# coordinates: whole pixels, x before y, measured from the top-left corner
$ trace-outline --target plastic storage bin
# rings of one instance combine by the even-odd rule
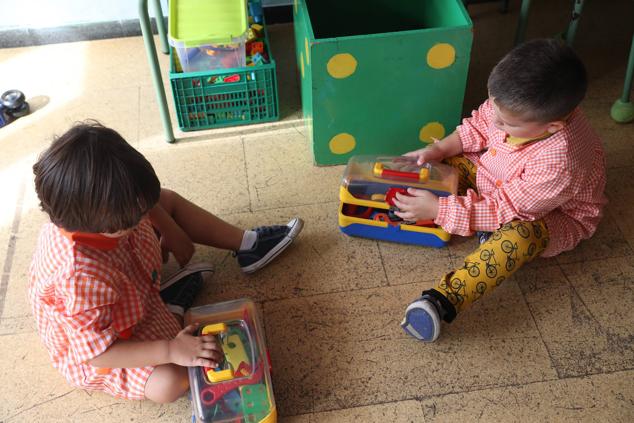
[[[199,333],[215,335],[221,344],[225,355],[225,361],[216,369],[197,367],[188,368],[193,408],[193,421],[206,422],[259,423],[275,423],[277,416],[270,375],[270,366],[262,329],[259,321],[255,304],[247,298],[189,309],[185,319],[186,324],[200,322]]]
[[[403,243],[439,247],[445,246],[451,236],[431,221],[405,222],[393,213],[395,208],[391,200],[398,191],[402,193],[409,187],[429,190],[440,197],[457,193],[458,179],[457,169],[441,163],[426,163],[421,166],[417,165],[415,159],[401,156],[352,156],[349,161],[344,173],[342,186],[340,188],[340,203],[338,219],[341,231],[349,235]]]
[[[176,51],[181,65],[184,72],[192,72],[241,67],[246,65],[245,51],[246,33],[248,29],[248,18],[246,0],[171,0],[169,6],[169,43]]]
[[[461,0],[427,0],[423,1],[401,0],[294,0],[294,21],[295,45],[301,86],[302,108],[316,163],[326,165],[346,163],[352,155],[375,154],[397,155],[422,147],[434,137],[440,138],[454,130],[461,117],[473,34],[471,21]]]
[[[251,66],[202,72],[183,73],[177,55],[172,50],[170,54],[170,80],[179,127],[184,131],[198,130],[230,126],[274,121],[279,118],[279,110],[276,71],[276,64],[271,53],[266,26],[264,26],[264,49],[268,52],[269,63]]]

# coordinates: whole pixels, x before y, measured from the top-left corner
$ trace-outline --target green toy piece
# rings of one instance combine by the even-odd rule
[[[243,417],[245,422],[258,422],[270,414],[271,410],[266,387],[264,384],[256,384],[252,385],[247,385],[239,387],[241,398],[242,396]]]

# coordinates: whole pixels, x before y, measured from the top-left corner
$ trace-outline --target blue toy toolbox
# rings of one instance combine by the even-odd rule
[[[224,361],[216,368],[188,367],[193,409],[193,421],[201,422],[262,423],[275,423],[277,416],[270,375],[270,364],[255,304],[249,299],[239,299],[190,309],[185,317],[186,324],[199,323],[198,335],[214,335],[222,347],[224,354]]]
[[[458,183],[458,174],[456,169],[441,163],[426,163],[418,166],[415,159],[402,156],[353,156],[349,160],[343,176],[343,182],[340,188],[340,202],[338,220],[341,231],[349,235],[395,242],[436,247],[442,247],[449,241],[450,235],[431,221],[406,222],[393,213],[396,209],[392,201],[396,193],[406,194],[407,188],[427,189],[439,196],[456,195]]]

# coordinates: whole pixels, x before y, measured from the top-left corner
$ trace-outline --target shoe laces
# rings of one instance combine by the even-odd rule
[[[285,232],[287,228],[287,226],[277,225],[273,225],[269,226],[263,226],[252,229],[258,234],[258,238],[261,236],[266,236],[264,237],[271,235],[276,234],[281,231],[281,232]]]

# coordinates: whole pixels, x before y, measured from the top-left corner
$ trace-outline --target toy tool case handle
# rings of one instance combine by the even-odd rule
[[[208,368],[205,368],[205,373],[207,377],[211,382],[215,383],[233,379],[234,378],[234,374],[232,369],[217,370]],[[216,324],[210,324],[203,327],[201,331],[201,335],[218,335],[222,333],[226,333],[228,329],[226,323],[220,323]]]
[[[422,167],[419,172],[408,172],[397,170],[392,169],[388,169],[384,167],[383,163],[379,162],[375,162],[373,169],[373,173],[376,177],[383,178],[391,178],[406,179],[423,183],[427,182],[429,179],[429,169],[426,167]]]

